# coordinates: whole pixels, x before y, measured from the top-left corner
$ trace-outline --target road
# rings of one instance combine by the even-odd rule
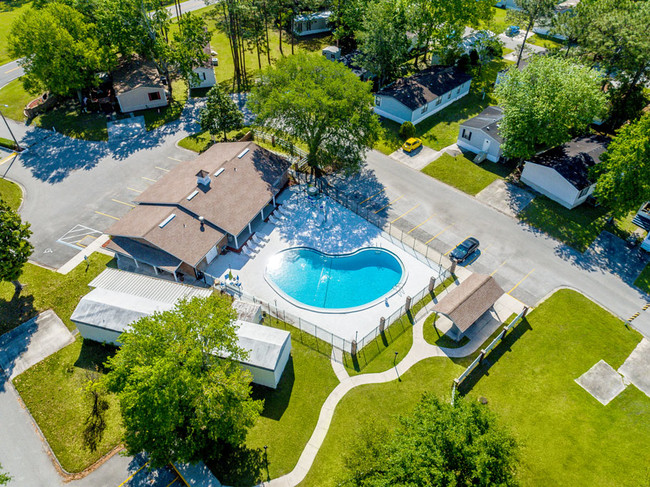
[[[347,179],[340,184],[374,218],[380,218],[383,225],[395,227],[403,231],[407,238],[416,237],[436,251],[445,254],[466,237],[471,236],[477,237],[481,243],[481,252],[476,260],[467,266],[473,271],[493,275],[507,293],[529,305],[534,305],[560,287],[575,288],[625,320],[643,308],[650,298],[631,285],[647,261],[647,257],[639,257],[638,251],[630,251],[619,238],[607,239],[606,233],[596,242],[602,246],[595,245],[582,254],[470,196],[406,166],[376,151],[371,151],[367,157],[367,168],[362,176]],[[650,338],[650,311],[645,311],[631,324]]]

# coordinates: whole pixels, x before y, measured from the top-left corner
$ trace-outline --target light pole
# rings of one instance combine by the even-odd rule
[[[16,149],[17,151],[21,151],[21,149],[9,125],[4,115],[0,109],[0,114],[15,144]],[[4,104],[5,109],[9,105]]]

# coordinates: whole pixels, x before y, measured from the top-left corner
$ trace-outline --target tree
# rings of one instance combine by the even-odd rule
[[[25,71],[24,83],[28,92],[49,91],[56,94],[65,95],[76,91],[81,99],[81,89],[97,83],[96,73],[104,66],[105,51],[98,43],[94,24],[88,22],[81,13],[66,5],[58,3],[50,3],[41,10],[28,9],[12,25],[9,38],[9,48],[13,57],[24,58],[21,63]]]
[[[571,15],[562,15],[558,21],[560,32],[568,32],[578,45],[578,55],[615,80],[613,102],[613,121],[617,124],[625,120],[628,111],[624,109],[629,102],[629,98],[638,95],[638,88],[650,73],[650,38],[647,34],[647,27],[650,23],[650,2],[646,0],[642,1],[628,0],[586,0],[581,2],[572,10]]]
[[[4,201],[0,200],[0,281],[12,282],[15,288],[16,294],[19,294],[22,287],[18,281],[22,272],[23,267],[34,250],[28,239],[32,234],[29,223],[22,223],[20,216],[9,207]]]
[[[5,485],[6,485],[11,481],[12,477],[2,471],[2,466],[0,463],[0,486]]]
[[[331,20],[335,28],[333,34],[338,46],[347,51],[355,49],[357,46],[356,34],[362,29],[365,16],[367,11],[369,0],[347,0],[337,2],[334,8]]]
[[[228,131],[239,129],[243,124],[243,115],[233,100],[224,90],[221,86],[217,84],[208,91],[206,105],[200,110],[199,119],[201,129],[211,134],[213,141],[215,136],[221,132],[223,133],[223,140],[226,141]]]
[[[173,35],[173,41],[170,45],[170,52],[169,57],[172,64],[181,77],[188,81],[189,86],[200,84],[200,80],[198,75],[194,70],[196,67],[204,65],[210,61],[211,57],[210,53],[205,53],[204,48],[209,43],[211,36],[207,28],[205,21],[200,17],[187,13],[178,20],[178,30]]]
[[[563,58],[536,55],[522,71],[512,66],[496,87],[495,92],[499,104],[503,109],[504,115],[499,125],[499,131],[504,140],[502,146],[505,157],[524,158],[533,156],[540,150],[560,145],[585,132],[594,119],[601,117],[605,110],[606,96],[600,90],[600,75],[594,71]]]
[[[380,0],[369,6],[363,25],[363,29],[359,35],[359,45],[361,53],[359,65],[376,76],[380,87],[386,82],[400,74],[401,68],[408,59],[408,51],[410,44],[407,34],[407,18],[406,13],[401,3],[397,3],[390,0]]]
[[[298,54],[281,60],[275,66],[268,68],[263,74],[260,82],[252,91],[249,101],[250,108],[257,115],[257,123],[281,136],[306,144],[308,148],[307,163],[317,177],[326,166],[352,173],[360,168],[367,148],[373,144],[379,134],[379,123],[372,109],[373,98],[370,92],[370,83],[361,82],[352,72],[340,63],[334,63],[319,55]]]
[[[156,314],[139,320],[119,337],[123,347],[106,363],[111,371],[102,379],[107,388],[118,395],[124,428],[124,441],[129,454],[135,454],[146,450],[153,466],[161,466],[175,461],[192,463],[215,454],[223,444],[238,446],[245,440],[247,431],[255,422],[262,408],[262,402],[252,400],[250,383],[253,376],[236,361],[245,359],[247,353],[237,345],[237,336],[234,321],[237,315],[227,298],[218,296],[179,302],[174,310]]]
[[[646,114],[635,123],[629,123],[621,128],[601,157],[601,163],[593,167],[592,172],[597,179],[594,195],[600,203],[611,209],[616,216],[623,216],[639,207],[645,202],[650,200],[650,114]]]
[[[450,485],[506,486],[515,484],[515,473],[517,462],[517,446],[515,440],[497,424],[495,415],[485,406],[458,398],[454,405],[441,401],[428,392],[423,397],[412,413],[400,419],[399,425],[392,433],[375,426],[364,431],[345,460],[345,477],[342,485],[349,487],[380,487],[392,485],[425,486]]]
[[[526,41],[531,30],[536,23],[547,21],[555,15],[556,10],[557,0],[515,0],[518,9],[512,9],[508,11],[508,15],[514,22],[526,25],[526,31],[519,53],[516,65],[518,67],[521,61]]]

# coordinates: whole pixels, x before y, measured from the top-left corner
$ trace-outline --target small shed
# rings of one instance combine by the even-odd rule
[[[124,63],[113,74],[113,87],[121,111],[125,113],[145,109],[163,107],[169,104],[164,84],[154,63],[140,58],[136,58]]]
[[[214,63],[212,51],[209,41],[204,47],[203,51],[208,57],[207,61],[203,64],[194,68],[193,72],[197,74],[199,79],[198,83],[194,81],[191,84],[191,88],[208,88],[214,86],[216,83],[216,79],[214,69]]]
[[[262,323],[262,310],[260,305],[251,303],[237,299],[233,302],[232,306],[237,313],[240,320],[251,323]]]
[[[329,20],[332,14],[331,10],[295,16],[292,22],[292,29],[295,35],[302,37],[303,36],[317,34],[331,31],[332,27]]]
[[[338,61],[341,57],[341,50],[339,47],[335,46],[328,46],[322,49],[322,55],[326,57],[326,59],[330,60],[331,61]]]
[[[291,337],[288,331],[238,320],[237,325],[238,345],[248,351],[249,355],[247,359],[240,362],[243,367],[252,373],[254,383],[276,389],[291,354]]]
[[[485,313],[494,306],[497,300],[505,293],[492,276],[473,273],[432,308],[432,310],[449,318],[453,324],[448,333],[454,340],[459,341],[465,336],[474,323]]]

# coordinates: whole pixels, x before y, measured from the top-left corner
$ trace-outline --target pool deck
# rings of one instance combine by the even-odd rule
[[[347,340],[360,339],[377,327],[381,317],[388,317],[404,304],[406,296],[413,296],[427,286],[431,277],[439,277],[438,264],[427,265],[425,257],[408,248],[404,248],[392,242],[383,231],[344,207],[325,197],[312,201],[297,186],[284,191],[278,198],[282,212],[289,215],[277,224],[267,223],[258,226],[256,233],[268,240],[254,257],[231,252],[216,259],[207,269],[207,273],[224,281],[230,272],[240,279],[242,291],[312,323]],[[394,253],[400,258],[407,272],[406,278],[400,290],[388,297],[387,304],[383,301],[367,309],[343,313],[325,313],[301,308],[284,299],[265,280],[264,271],[270,258],[280,251],[292,247],[308,247],[330,254],[348,253],[366,247],[381,247]],[[327,220],[323,223],[322,201],[327,205]]]

